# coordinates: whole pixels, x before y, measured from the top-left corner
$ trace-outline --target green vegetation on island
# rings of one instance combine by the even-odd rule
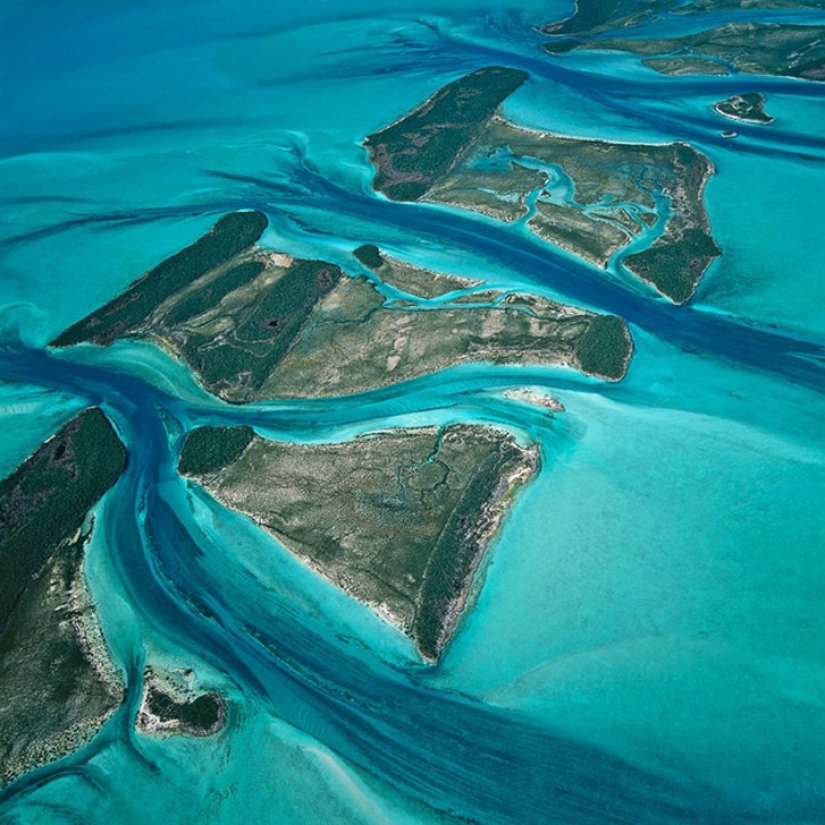
[[[86,340],[104,346],[123,336],[155,340],[185,360],[207,390],[235,404],[260,398],[257,392],[297,339],[315,304],[335,285],[341,276],[339,267],[320,261],[298,260],[263,249],[255,244],[266,225],[266,218],[259,212],[232,213],[220,219],[208,234],[141,277],[120,296],[58,336],[52,346],[64,346]]]
[[[254,432],[251,427],[241,426],[232,428],[208,426],[201,426],[188,433],[185,439],[178,466],[179,472],[185,475],[198,475],[217,471],[237,460],[254,436]]]
[[[365,391],[465,363],[489,362],[498,364],[563,365],[579,369],[578,345],[595,315],[548,300],[490,290],[476,295],[464,293],[484,282],[425,270],[384,255],[374,246],[366,245],[356,250],[356,258],[384,281],[410,294],[410,301],[387,300],[367,278],[344,277],[338,266],[321,261],[300,260],[256,246],[248,247],[161,300],[142,321],[127,332],[130,337],[154,341],[187,363],[206,390],[234,404],[276,397],[314,397]],[[592,361],[587,371],[602,377],[617,378],[611,363],[602,368]],[[421,303],[456,292],[456,301],[427,306]],[[200,462],[214,460],[205,440]],[[170,269],[165,262],[153,271]]]
[[[415,266],[388,255],[383,255],[376,246],[366,245],[356,249],[352,254],[385,283],[416,298],[432,299],[442,297],[449,293],[482,285],[483,281],[441,273]]]
[[[220,303],[224,297],[258,276],[265,268],[265,264],[260,261],[248,261],[227,269],[208,284],[198,289],[188,291],[186,295],[174,303],[172,308],[166,315],[165,319],[167,324],[174,325],[180,324],[190,320],[202,314]]]
[[[758,23],[725,24],[709,31],[676,39],[636,41],[618,39],[601,41],[599,48],[627,51],[646,56],[645,64],[664,74],[675,74],[684,57],[694,57],[699,74],[718,73],[718,65],[725,66],[728,71],[758,75],[794,77],[814,81],[825,81],[825,26]],[[715,64],[712,71],[707,71],[708,64]],[[680,74],[686,73],[681,66]]]
[[[628,256],[623,261],[624,266],[640,278],[651,283],[660,291],[676,303],[683,303],[691,297],[702,274],[711,260],[719,255],[719,249],[712,237],[707,233],[694,227],[685,227],[681,232],[677,243],[666,244],[658,241],[650,248]]]
[[[702,198],[705,186],[714,169],[709,160],[688,145],[679,143],[673,146],[674,183],[667,190],[671,211],[664,233],[648,248],[626,256],[622,261],[625,268],[643,280],[650,283],[660,292],[676,303],[683,303],[692,296],[709,264],[722,253],[711,234]]]
[[[86,536],[80,532],[90,508],[112,486],[126,466],[126,452],[104,415],[96,408],[81,413],[44,444],[0,484],[0,706],[0,785],[24,771],[67,754],[89,739],[123,700],[120,676],[112,667],[85,584],[82,565]]]
[[[52,342],[52,346],[61,347],[87,341],[100,345],[107,345],[143,322],[159,304],[208,272],[247,249],[258,240],[267,224],[266,217],[257,211],[230,213],[220,219],[207,234],[190,246],[166,260],[131,284],[125,292],[68,329]]]
[[[106,418],[98,408],[87,410],[68,423],[55,435],[41,446],[7,478],[0,483],[0,631],[5,626],[19,598],[62,540],[74,535],[81,527],[89,510],[114,483],[126,467],[126,451]]]
[[[578,346],[577,354],[582,368],[585,372],[602,376],[611,379],[618,379],[624,376],[632,349],[632,343],[629,336],[626,324],[616,316],[605,315],[594,317]]]
[[[716,76],[723,76],[728,74],[728,69],[724,63],[716,60],[688,57],[675,56],[661,59],[652,58],[641,61],[644,65],[661,73],[673,76],[701,75]]]
[[[212,692],[197,694],[187,687],[170,678],[162,678],[148,668],[144,680],[144,690],[143,699],[137,718],[137,725],[142,732],[156,735],[181,734],[199,737],[212,735],[223,728],[225,720],[225,702],[219,694]]]
[[[392,125],[368,136],[365,142],[377,171],[373,184],[374,188],[393,200],[414,200],[425,194],[435,182],[449,171],[473,142],[477,133],[494,114],[503,100],[524,83],[528,76],[522,71],[501,66],[481,69],[444,86],[421,105]]]
[[[162,318],[147,328],[155,334],[166,338],[172,346],[178,347],[189,365],[198,373],[205,387],[229,401],[237,403],[253,400],[279,363],[299,338],[305,324],[317,302],[335,286],[342,274],[336,266],[318,261],[294,260],[286,268],[265,270],[262,277],[264,289],[260,289],[257,281],[252,282],[252,289],[235,291],[227,308],[213,307],[211,313],[202,315],[196,323],[185,329]]]
[[[683,18],[699,17],[707,12],[777,10],[792,10],[802,8],[819,8],[819,0],[645,0],[644,4],[636,0],[574,0],[573,14],[563,20],[543,26],[542,31],[547,34],[570,37],[585,37],[617,30],[625,30],[666,20],[668,16]]]
[[[375,270],[379,268],[384,262],[380,252],[377,246],[370,244],[366,244],[355,249],[353,253],[357,260],[370,269]]]
[[[613,256],[649,232],[662,220],[665,227],[653,243],[654,257],[630,256],[623,261],[630,272],[648,282],[674,302],[687,301],[710,263],[721,253],[712,238],[703,198],[705,184],[714,170],[709,159],[685,143],[654,145],[616,143],[559,136],[520,128],[494,117],[479,135],[475,146],[458,167],[427,194],[427,200],[494,214],[502,209],[525,220],[540,237],[604,268]],[[526,163],[532,164],[532,179],[512,169]],[[668,215],[660,215],[656,195],[668,201]]]
[[[601,316],[534,295],[483,288],[483,281],[432,272],[392,258],[371,244],[356,249],[356,259],[373,273],[368,277],[344,277],[339,268],[326,262],[299,260],[252,244],[191,280],[171,278],[183,287],[164,293],[125,334],[157,343],[187,362],[207,390],[235,403],[275,397],[315,397],[356,393],[466,363],[553,366],[564,365],[615,381],[623,375],[633,348],[625,323],[617,318],[599,326]],[[338,445],[276,445],[255,436],[250,428],[201,427],[186,435],[178,471],[201,482],[223,503],[256,519],[318,571],[389,618],[414,637],[424,656],[435,659],[450,635],[466,600],[485,545],[493,534],[516,484],[536,470],[536,452],[519,448],[510,436],[487,428],[454,426],[443,430],[399,431]],[[186,710],[184,701],[149,689],[143,700],[147,725],[192,732],[190,713],[206,713],[206,699]],[[378,280],[405,293],[403,299],[383,296]],[[602,347],[593,343],[598,329],[606,330]]]
[[[757,92],[732,95],[724,101],[713,104],[713,109],[719,114],[727,118],[741,122],[760,125],[766,125],[773,122],[774,118],[766,114],[764,109],[765,97]]]
[[[434,428],[394,430],[363,436],[349,442],[311,445],[271,442],[255,436],[238,459],[219,471],[192,476],[226,506],[248,515],[321,575],[366,604],[412,636],[425,658],[436,659],[451,635],[470,594],[482,554],[517,486],[530,478],[537,468],[537,450],[522,448],[504,431],[482,426],[454,425],[439,431]],[[237,438],[230,427],[223,430],[228,441]]]
[[[466,363],[567,366],[613,380],[623,376],[633,347],[625,324],[618,317],[601,326],[597,315],[530,294],[483,289],[483,282],[432,272],[389,257],[370,244],[356,250],[356,259],[374,273],[368,277],[345,277],[338,267],[322,261],[297,260],[254,244],[238,243],[236,252],[199,268],[193,280],[189,257],[177,255],[151,271],[166,273],[174,287],[154,291],[155,305],[142,304],[141,319],[116,333],[156,342],[187,362],[207,390],[234,404],[272,397],[316,397],[359,392]],[[449,637],[467,599],[484,548],[496,528],[516,484],[536,470],[536,452],[519,448],[510,436],[487,428],[454,426],[442,431],[399,431],[338,445],[275,445],[256,436],[250,428],[201,427],[186,435],[178,471],[200,481],[223,503],[256,519],[313,567],[355,597],[370,604],[414,637],[423,655],[434,660]],[[195,720],[212,719],[216,700],[180,699],[176,693],[147,687],[142,712],[150,729],[196,732],[213,729]],[[383,296],[375,281],[381,281],[405,293],[403,299]],[[600,328],[606,332],[601,348],[592,341]],[[111,343],[112,325],[98,343]],[[178,278],[175,261],[190,273]]]
[[[493,508],[500,506],[503,494],[511,495],[509,490],[515,479],[522,481],[534,471],[530,458],[510,439],[499,444],[498,449],[480,460],[475,471],[447,518],[430,555],[424,574],[413,626],[413,635],[424,657],[435,660],[448,642],[468,597],[474,574],[480,563],[480,553],[494,524]]]
[[[75,750],[90,739],[122,702],[124,689],[121,676],[112,665],[85,586],[83,560],[86,536],[78,535],[59,544],[20,596],[0,636],[0,787],[27,770],[55,760]]]

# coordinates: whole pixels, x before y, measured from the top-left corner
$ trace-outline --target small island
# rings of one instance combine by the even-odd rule
[[[173,678],[172,674],[160,674],[148,667],[144,677],[144,687],[142,700],[136,719],[136,726],[142,733],[157,736],[182,735],[197,737],[212,736],[224,727],[226,714],[224,701],[220,695],[214,692],[198,693],[180,679]]]
[[[373,188],[394,199],[405,197],[473,210],[505,222],[522,222],[544,239],[600,267],[606,267],[618,254],[622,267],[677,304],[689,300],[706,269],[721,252],[712,237],[703,198],[704,188],[714,169],[707,157],[685,143],[657,145],[627,144],[562,136],[520,128],[504,119],[496,109],[503,98],[498,92],[477,108],[472,128],[448,129],[447,115],[462,102],[468,84],[478,84],[488,71],[498,81],[505,70],[495,67],[480,71],[447,85],[388,129],[369,136],[365,141],[377,170]],[[435,117],[432,100],[438,100],[438,131],[451,134],[451,162],[430,166],[430,144],[421,140],[421,124]],[[416,164],[431,171],[417,178],[414,192],[407,186],[399,189],[393,170],[417,168]],[[509,85],[518,88],[515,75]],[[499,93],[508,87],[497,84]]]
[[[764,96],[756,92],[731,95],[726,100],[715,103],[712,108],[719,114],[729,119],[749,124],[766,125],[774,122],[774,118],[766,114],[764,108],[766,100]]]
[[[539,461],[537,447],[524,448],[503,430],[477,425],[454,425],[443,428],[398,429],[365,435],[348,442],[310,445],[272,442],[239,428],[212,427],[194,430],[186,436],[178,468],[225,505],[250,517],[324,578],[373,609],[413,639],[424,659],[435,662],[447,643],[472,595],[487,547],[518,488],[536,473]],[[213,457],[206,466],[201,459],[205,447]],[[239,456],[236,451],[239,441],[247,442]]]
[[[88,591],[83,570],[84,549],[90,532],[84,527],[89,510],[115,482],[126,466],[126,451],[100,409],[89,409],[77,416],[40,447],[0,484],[0,696],[0,785],[12,780],[20,773],[63,756],[90,739],[122,702],[124,689],[121,675],[111,662]]]

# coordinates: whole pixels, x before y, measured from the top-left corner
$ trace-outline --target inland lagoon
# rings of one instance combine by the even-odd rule
[[[820,243],[825,161],[822,3],[809,0],[431,2],[290,4],[255,0],[97,5],[81,0],[48,10],[13,2],[0,11],[3,117],[0,146],[0,822],[23,825],[188,823],[553,823],[557,825],[716,823],[814,825],[825,811],[825,624],[821,593],[825,570],[825,282]]]

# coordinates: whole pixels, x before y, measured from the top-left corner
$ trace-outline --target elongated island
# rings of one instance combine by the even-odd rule
[[[656,36],[656,25],[671,15],[695,21],[698,29],[709,8],[705,3],[675,3],[671,0],[653,0],[644,4],[629,0],[576,0],[574,13],[566,19],[546,25],[542,29],[551,39],[545,46],[546,52],[556,55],[583,49],[625,51],[642,57],[644,65],[666,75],[722,75],[738,73],[798,78],[813,81],[825,80],[825,26],[814,24],[801,25],[784,22],[767,22],[759,12],[804,9],[822,9],[818,0],[713,0],[712,12],[729,14],[729,19],[722,24],[679,37]]]
[[[256,244],[266,225],[266,216],[252,210],[223,216],[204,237],[136,280],[126,291],[61,334],[50,345],[57,348],[83,342],[105,346],[122,336],[152,341],[186,362],[206,390],[234,404],[277,397],[313,397],[363,392],[463,363],[489,362],[506,365],[565,366],[615,381],[624,375],[633,349],[626,323],[614,316],[603,316],[533,295],[484,290],[449,302],[428,303],[429,299],[464,289],[462,279],[409,266],[382,254],[376,246],[356,248],[354,257],[376,277],[348,277],[337,265],[317,260],[301,260]],[[409,300],[399,301],[380,292],[381,280],[405,291]]]
[[[122,678],[109,659],[83,573],[84,550],[90,531],[88,511],[115,482],[126,467],[126,451],[103,413],[95,408],[82,412],[50,438],[0,484],[0,720],[0,787],[26,770],[70,752],[89,739],[117,709],[123,698]]]

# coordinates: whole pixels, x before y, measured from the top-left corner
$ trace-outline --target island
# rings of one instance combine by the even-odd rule
[[[214,692],[198,693],[182,678],[176,674],[159,672],[148,666],[144,675],[144,686],[142,700],[136,718],[136,729],[147,735],[158,736],[183,735],[197,737],[212,736],[224,727],[226,714],[224,701],[220,695]],[[194,674],[189,671],[180,676],[192,678]]]
[[[25,771],[69,753],[91,738],[123,701],[124,689],[121,673],[113,666],[98,622],[83,571],[84,550],[90,534],[89,510],[115,482],[126,467],[126,451],[102,411],[93,407],[79,414],[23,462],[0,486],[0,697],[0,784],[4,784]]]
[[[411,379],[456,365],[481,362],[508,365],[568,366],[604,379],[618,380],[625,374],[633,347],[625,322],[614,316],[601,316],[529,294],[491,290],[463,293],[464,281],[423,269],[414,269],[414,278],[406,281],[413,268],[371,247],[372,270],[385,284],[405,285],[410,302],[387,302],[373,282],[364,278],[345,278],[318,304],[303,335],[264,386],[265,395],[284,397],[324,396],[366,391],[375,387]],[[454,300],[421,306],[421,293],[437,298],[454,293]],[[366,256],[362,247],[355,255]]]
[[[437,661],[477,587],[486,548],[518,488],[533,476],[540,465],[536,446],[523,447],[508,433],[488,426],[459,424],[444,427],[404,428],[373,433],[342,443],[298,444],[267,441],[247,428],[201,427],[187,434],[180,454],[179,471],[197,483],[226,506],[251,518],[324,578],[367,605],[413,639],[425,660]]]
[[[734,94],[725,100],[715,103],[712,108],[719,114],[729,119],[749,124],[766,125],[774,122],[774,118],[766,114],[764,109],[765,97],[759,93],[752,92],[750,93]]]
[[[376,170],[373,188],[390,198],[432,202],[473,210],[505,222],[523,222],[540,237],[602,268],[614,261],[677,304],[689,300],[707,267],[721,252],[712,237],[703,198],[705,186],[714,169],[708,158],[686,143],[644,145],[577,138],[524,129],[507,121],[497,112],[505,90],[518,88],[523,80],[521,72],[491,66],[453,82],[391,126],[365,139]],[[465,101],[470,88],[476,103],[471,129],[464,116],[453,130],[447,117]],[[440,154],[437,166],[431,163],[433,135],[449,135],[449,162]],[[416,174],[415,185],[399,177],[399,169],[407,176]],[[488,74],[491,80],[489,93],[483,83]]]
[[[556,55],[579,49],[626,51],[642,57],[645,65],[661,73],[671,75],[740,73],[792,77],[816,81],[825,80],[825,26],[763,22],[750,16],[761,10],[790,10],[802,8],[822,8],[814,0],[735,0],[682,4],[669,0],[657,0],[641,5],[631,0],[577,0],[574,14],[565,20],[543,26],[542,31],[553,39],[544,46],[547,52]],[[668,16],[700,20],[703,12],[734,12],[726,23],[701,31],[677,37],[655,37],[656,23]],[[644,26],[651,32],[647,38],[633,29]],[[629,29],[632,36],[624,36]]]
[[[449,303],[427,304],[427,296],[466,291],[465,280],[408,266],[383,256],[376,247],[360,247],[355,256],[378,278],[348,277],[333,263],[297,259],[259,246],[249,239],[262,231],[262,214],[243,211],[220,219],[208,235],[139,279],[121,295],[56,338],[54,348],[84,341],[104,346],[121,336],[153,341],[186,363],[208,391],[233,404],[278,397],[314,397],[355,393],[406,380],[459,364],[483,362],[514,365],[567,366],[610,381],[624,376],[633,349],[626,323],[613,316],[602,316],[535,296],[493,292],[471,304],[462,296]],[[397,286],[407,281],[409,302],[382,295],[380,277]],[[245,245],[216,243],[230,219]],[[221,250],[212,259],[202,253],[208,242]],[[155,295],[153,303],[143,296]]]
[[[573,0],[573,14],[562,20],[542,26],[543,33],[576,37],[602,34],[619,29],[631,30],[639,26],[667,22],[668,18],[689,19],[700,17],[710,12],[740,12],[768,10],[793,10],[805,8],[816,9],[821,7],[819,0],[688,0],[647,0],[643,5],[634,0]]]

